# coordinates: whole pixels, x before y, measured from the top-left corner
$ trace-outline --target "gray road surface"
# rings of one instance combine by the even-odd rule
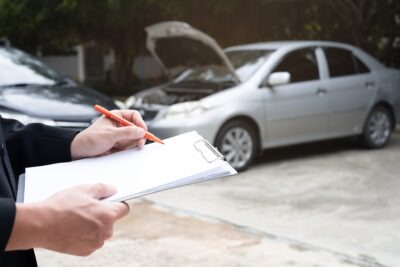
[[[387,149],[370,151],[353,146],[352,140],[341,140],[289,147],[267,151],[250,170],[236,176],[172,190],[149,196],[148,198],[155,203],[217,218],[262,232],[291,239],[331,251],[346,254],[354,259],[373,264],[378,263],[391,266],[400,266],[400,134],[395,134]]]
[[[88,257],[83,258],[51,252],[46,250],[37,250],[38,262],[40,267],[141,267],[149,266],[172,267],[186,266],[207,267],[244,267],[248,266],[299,267],[353,267],[360,266],[351,263],[344,257],[323,250],[311,249],[301,245],[272,237],[249,232],[229,224],[202,218],[194,217],[190,214],[180,213],[144,202],[131,202],[131,214],[116,225],[114,238],[108,242],[104,247]]]
[[[400,134],[396,134],[388,148],[383,150],[369,151],[354,146],[350,140],[332,141],[266,151],[251,169],[236,176],[162,192],[131,202],[132,207],[130,215],[116,226],[116,236],[97,252],[86,258],[63,255],[43,250],[37,250],[39,265],[43,267],[70,266],[88,267],[93,266],[230,266],[268,266],[279,267],[300,266],[309,267],[400,266]]]

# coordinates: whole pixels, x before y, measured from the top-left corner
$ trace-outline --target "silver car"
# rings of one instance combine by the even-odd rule
[[[379,148],[386,145],[396,124],[400,119],[400,71],[387,68],[365,52],[351,45],[333,42],[311,41],[270,42],[236,46],[222,50],[212,38],[185,23],[179,22],[162,22],[146,28],[148,36],[147,47],[170,79],[169,83],[142,91],[128,99],[126,104],[131,108],[139,110],[149,126],[150,131],[162,138],[168,137],[192,130],[196,130],[218,148],[225,156],[227,161],[239,171],[247,168],[257,154],[264,149],[319,140],[349,136],[359,136],[365,145],[370,148]]]

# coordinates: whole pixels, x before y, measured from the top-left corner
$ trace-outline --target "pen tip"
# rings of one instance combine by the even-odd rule
[[[159,138],[148,132],[145,133],[145,138],[152,140],[154,142],[161,143],[159,144],[164,144],[164,142]]]
[[[161,144],[165,144],[162,140],[157,138],[156,141],[157,142]]]

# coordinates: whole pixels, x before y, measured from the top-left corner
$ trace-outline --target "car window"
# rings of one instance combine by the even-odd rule
[[[315,51],[312,49],[301,49],[290,53],[276,66],[273,72],[289,72],[291,76],[291,83],[306,81],[315,80],[319,79],[318,63],[315,55]]]
[[[210,83],[224,83],[229,87],[234,79],[233,75],[226,66],[212,65],[207,65],[188,69],[175,79],[175,85],[182,87],[186,85],[190,86],[194,86],[193,82],[197,82],[198,84],[202,83],[206,86],[210,86]],[[235,70],[235,73],[239,79],[243,82],[249,79],[265,61],[274,50],[235,50],[233,51],[227,51],[226,54]]]
[[[364,73],[368,73],[369,71],[368,67],[350,51],[345,49],[335,48],[325,48],[325,53],[327,60],[329,69],[330,77],[335,78],[333,77],[338,77],[359,74]]]
[[[369,73],[370,71],[370,70],[357,56],[353,55],[354,62],[356,66],[356,69],[358,74]]]
[[[249,79],[275,50],[234,50],[232,51],[227,51],[226,54],[233,66],[237,75],[241,81],[245,81]]]

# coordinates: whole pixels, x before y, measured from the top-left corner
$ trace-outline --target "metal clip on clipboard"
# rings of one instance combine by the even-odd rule
[[[205,140],[197,140],[193,145],[195,148],[209,164],[217,160],[225,160],[224,156],[214,147]]]

